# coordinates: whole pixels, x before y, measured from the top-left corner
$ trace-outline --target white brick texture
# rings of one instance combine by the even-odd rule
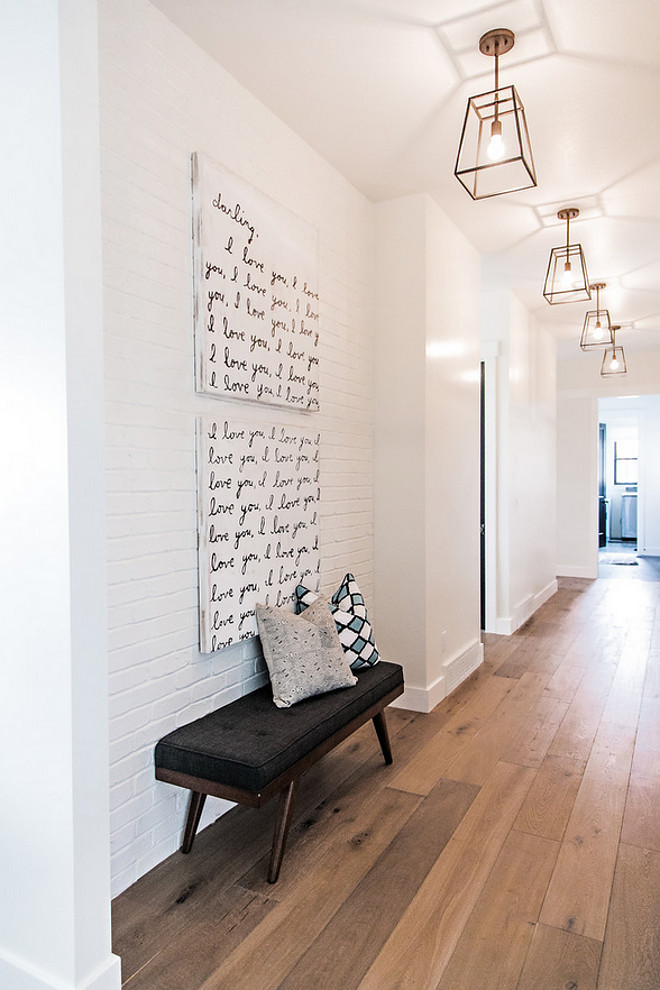
[[[319,230],[322,315],[320,414],[302,417],[322,432],[321,507],[322,587],[329,591],[352,569],[368,600],[373,587],[373,405],[372,388],[373,324],[373,207],[309,147],[145,0],[100,0],[102,190],[107,446],[111,805],[113,892],[114,896],[178,847],[186,803],[185,792],[153,780],[153,748],[160,735],[241,695],[265,680],[263,663],[252,640],[209,657],[198,652],[194,421],[199,414],[298,423],[301,413],[217,400],[194,393],[193,371],[190,154],[198,150],[230,168]],[[205,822],[228,806],[210,799]]]

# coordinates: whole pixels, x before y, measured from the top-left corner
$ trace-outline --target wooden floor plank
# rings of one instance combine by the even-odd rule
[[[539,699],[527,718],[523,719],[518,732],[503,751],[501,757],[503,761],[536,768],[540,767],[568,709],[568,703],[543,695]]]
[[[511,830],[498,857],[482,894],[478,901],[438,986],[438,990],[509,990],[515,987],[523,966],[547,886],[559,849],[559,843]]]
[[[549,748],[549,754],[580,760],[588,759],[600,722],[616,671],[616,666],[612,664],[605,665],[597,664],[587,670],[560,726]]]
[[[512,738],[524,724],[529,724],[530,714],[541,698],[547,679],[540,674],[524,673],[493,712],[485,719],[475,734],[448,765],[445,776],[481,786],[489,777],[497,763],[512,743]]]
[[[553,697],[560,701],[570,704],[587,670],[587,666],[577,666],[568,659],[564,659],[546,686],[544,694],[549,697]]]
[[[419,806],[397,836],[280,986],[279,990],[307,990],[315,986],[328,990],[349,990],[356,987],[443,850],[478,792],[473,785],[441,780]]]
[[[456,757],[477,733],[486,719],[497,707],[505,696],[517,685],[517,681],[507,678],[491,677],[470,700],[470,704],[458,711],[436,736],[412,759],[404,769],[398,772],[390,786],[421,795],[427,795],[438,781],[445,776],[448,768]]]
[[[124,973],[124,985],[131,990],[180,990],[184,988],[201,986],[215,971],[223,961],[267,915],[277,902],[273,900],[233,886],[220,888],[206,900],[203,910],[188,924],[184,927],[176,939],[165,940],[151,959],[127,979]]]
[[[660,986],[660,853],[621,844],[616,870],[610,914],[608,922],[597,990],[655,990]]]
[[[360,990],[393,990],[400,987],[436,987],[457,944],[464,927],[480,894],[536,772],[527,768],[506,764],[499,764],[471,806],[465,817],[390,937],[359,984]]]
[[[515,985],[515,990],[597,990],[598,969],[602,946],[601,942],[554,928],[538,925],[534,933],[532,941],[519,982]],[[622,984],[616,990],[624,990],[626,984]]]
[[[263,920],[200,986],[205,990],[275,990],[284,979],[411,816],[421,799],[402,791],[384,788],[369,801],[356,830],[355,822],[347,822],[335,829],[332,844],[298,883],[294,891],[277,904]]]
[[[542,923],[602,941],[604,935],[634,742],[634,729],[603,722],[594,743],[566,830],[555,869],[548,890],[541,917]]]
[[[660,852],[660,787],[657,779],[643,777],[633,773],[630,778],[627,795],[620,842]]]
[[[556,840],[562,839],[580,786],[586,763],[568,758],[548,755],[543,762],[515,821],[514,826],[518,830]]]

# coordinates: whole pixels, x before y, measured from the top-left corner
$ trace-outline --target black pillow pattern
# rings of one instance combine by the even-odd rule
[[[352,669],[374,665],[380,658],[376,647],[373,629],[369,621],[365,600],[352,573],[347,573],[328,603],[336,625],[340,641]],[[297,610],[300,613],[318,599],[319,595],[302,585],[298,585],[295,591]]]

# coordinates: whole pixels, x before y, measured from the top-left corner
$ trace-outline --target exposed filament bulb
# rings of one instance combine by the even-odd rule
[[[489,160],[494,162],[499,161],[504,157],[506,150],[502,134],[502,122],[498,119],[494,119],[491,125],[491,137],[486,152]]]

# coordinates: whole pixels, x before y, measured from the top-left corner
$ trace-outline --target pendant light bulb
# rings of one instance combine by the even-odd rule
[[[572,270],[571,264],[569,260],[567,260],[564,265],[562,274],[560,278],[561,288],[564,291],[568,291],[573,287],[575,280]]]
[[[610,368],[615,371],[618,367],[618,361],[615,355],[610,364]]]
[[[487,149],[487,155],[490,161],[494,162],[501,161],[505,154],[506,150],[502,134],[502,121],[495,119],[491,125],[491,137]]]

